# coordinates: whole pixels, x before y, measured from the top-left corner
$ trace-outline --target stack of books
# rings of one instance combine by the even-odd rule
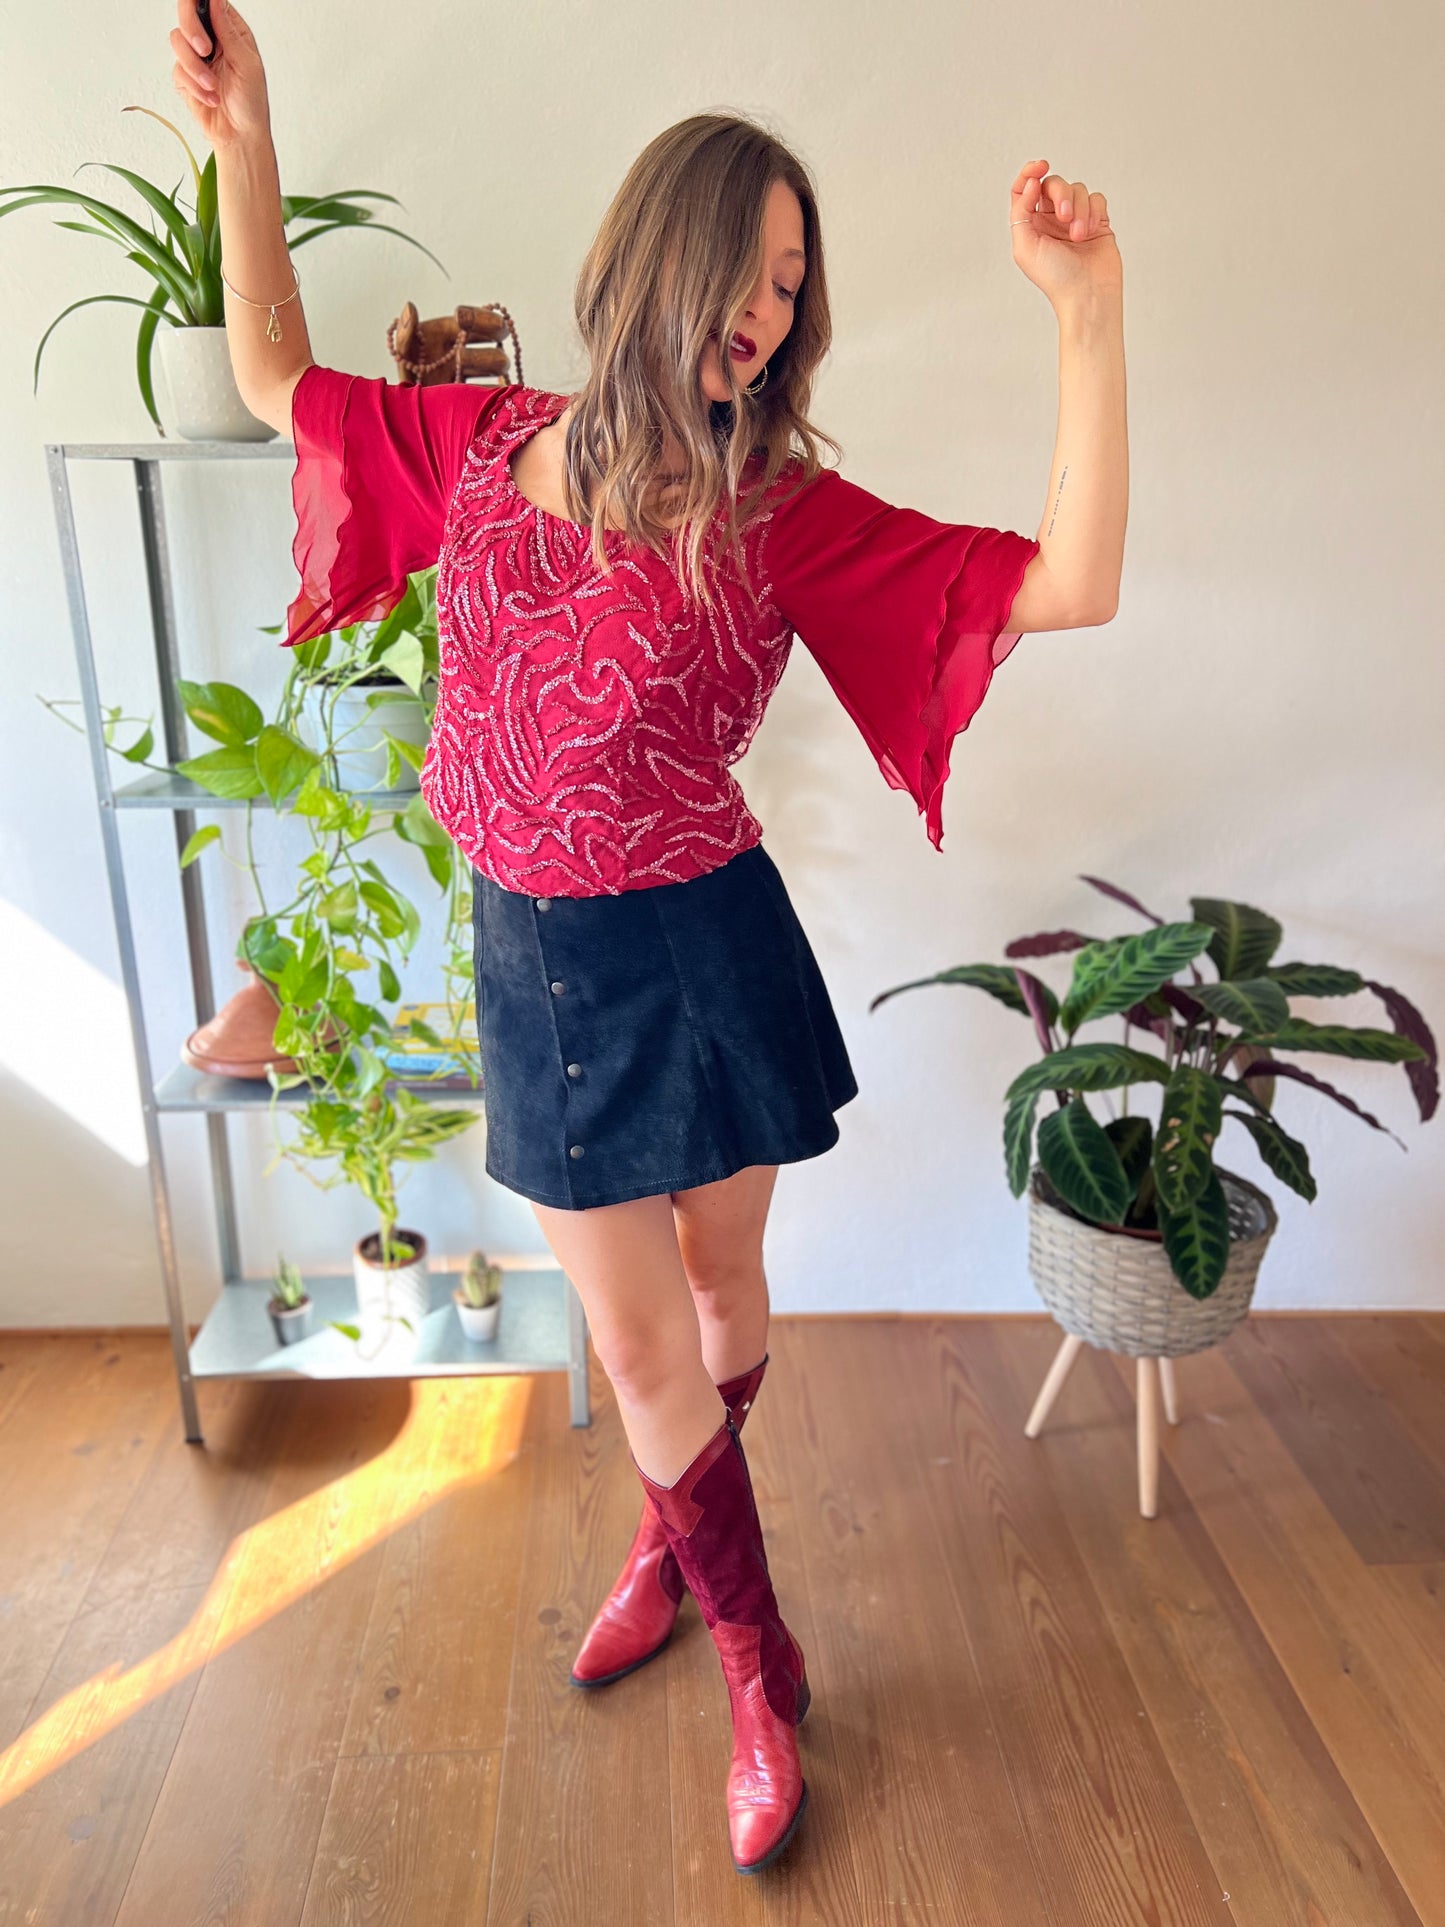
[[[390,1044],[379,1048],[377,1053],[399,1080],[424,1079],[429,1087],[473,1089],[480,1086],[481,1074],[474,1001],[458,1006],[432,1000],[399,1003],[394,1017]],[[414,1022],[422,1024],[431,1035],[419,1035],[412,1027]]]

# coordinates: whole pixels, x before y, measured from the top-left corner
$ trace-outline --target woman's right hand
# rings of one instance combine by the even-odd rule
[[[187,101],[201,130],[214,149],[269,132],[269,105],[262,61],[252,32],[229,0],[211,0],[211,31],[216,47],[215,58],[208,64],[202,55],[209,45],[206,30],[200,22],[194,0],[177,0],[179,25],[169,36],[175,59],[173,86]]]

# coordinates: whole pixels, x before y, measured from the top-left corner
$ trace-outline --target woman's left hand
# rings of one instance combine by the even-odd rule
[[[1122,287],[1122,264],[1103,193],[1089,191],[1082,181],[1070,182],[1060,174],[1049,174],[1046,159],[1026,164],[1014,180],[1010,196],[1010,230],[1014,260],[1026,276],[1040,288],[1056,308],[1063,302],[1101,292],[1116,292]]]

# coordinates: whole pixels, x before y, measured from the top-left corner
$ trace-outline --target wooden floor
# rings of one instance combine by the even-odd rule
[[[811,1806],[786,1858],[755,1879],[732,1871],[722,1802],[731,1731],[717,1657],[690,1599],[668,1652],[632,1678],[588,1695],[567,1684],[573,1650],[628,1545],[641,1500],[607,1384],[593,1363],[594,1426],[568,1427],[563,1378],[203,1384],[204,1449],[184,1444],[167,1341],[154,1335],[0,1337],[0,1921],[35,1927],[300,1927],[373,1922],[392,1927],[733,1927],[750,1922],[1025,1927],[1443,1927],[1445,1899],[1445,1316],[1255,1316],[1219,1349],[1178,1362],[1182,1424],[1165,1428],[1157,1519],[1137,1513],[1132,1366],[1086,1349],[1038,1441],[1021,1430],[1059,1337],[1046,1319],[775,1318],[769,1374],[745,1435],[780,1600],[807,1653],[814,1705],[800,1736]]]

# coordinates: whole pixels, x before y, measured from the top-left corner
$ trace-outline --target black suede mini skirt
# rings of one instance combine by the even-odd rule
[[[858,1085],[823,977],[777,868],[759,843],[702,877],[609,895],[544,898],[509,891],[472,868],[474,969],[485,1114],[487,1173],[509,1189],[544,1205],[580,1210],[714,1182],[750,1165],[789,1163],[819,1155],[839,1141],[835,1111],[857,1094]]]

